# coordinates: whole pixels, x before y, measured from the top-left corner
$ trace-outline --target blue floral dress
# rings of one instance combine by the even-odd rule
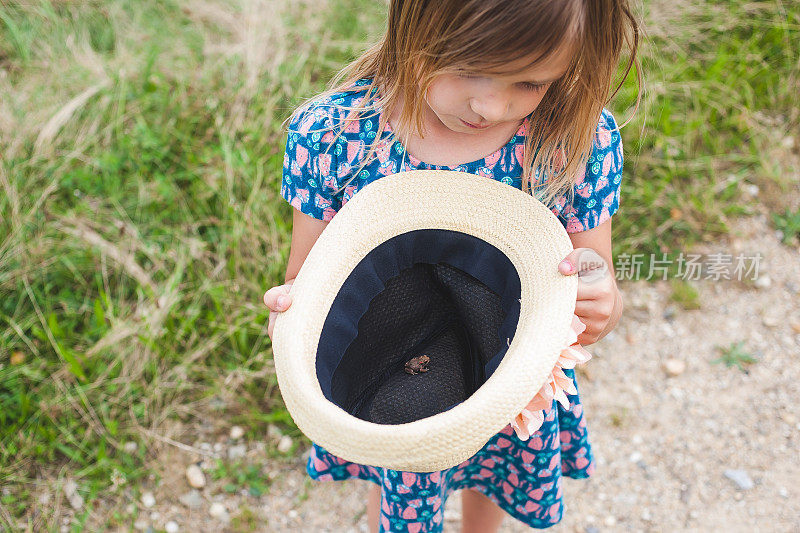
[[[564,512],[561,477],[586,478],[594,471],[594,465],[580,395],[568,395],[570,406],[567,410],[556,402],[547,413],[542,427],[528,440],[519,439],[509,424],[497,434],[473,457],[450,469],[431,473],[411,473],[354,463],[341,459],[314,443],[306,466],[308,474],[315,480],[365,479],[381,486],[380,531],[442,531],[445,500],[454,490],[468,488],[480,491],[513,517],[534,528],[546,528],[559,523]],[[521,189],[521,164],[527,120],[503,147],[481,159],[453,167],[429,164],[413,157],[394,136],[389,125],[378,133],[379,114],[349,122],[339,137],[333,130],[366,95],[366,90],[339,93],[310,102],[289,124],[280,195],[295,208],[315,218],[327,221],[363,186],[385,175],[416,169],[448,169],[483,175]],[[592,153],[585,170],[576,182],[572,202],[565,195],[551,208],[569,232],[586,231],[609,219],[617,210],[623,158],[621,139],[611,112],[603,110],[598,123]],[[379,134],[382,141],[374,159],[346,184],[365,157],[368,148]],[[570,378],[575,379],[573,370],[564,370]]]

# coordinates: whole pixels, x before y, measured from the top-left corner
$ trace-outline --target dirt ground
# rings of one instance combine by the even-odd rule
[[[763,216],[738,222],[729,241],[693,250],[698,253],[761,254],[757,282],[707,280],[698,282],[700,309],[687,311],[670,301],[668,282],[623,282],[626,311],[617,329],[590,349],[594,356],[578,377],[598,468],[590,480],[564,480],[565,518],[551,532],[646,531],[800,531],[800,468],[797,461],[800,425],[800,251],[782,244]],[[269,463],[266,474],[273,480],[269,492],[259,497],[226,494],[215,482],[192,494],[184,474],[187,465],[203,457],[170,444],[162,447],[163,479],[153,490],[156,504],[140,512],[135,530],[164,529],[169,520],[181,531],[367,531],[365,509],[368,481],[314,482],[305,474],[303,457]],[[744,350],[758,360],[742,369],[713,362],[722,355],[719,346],[725,347],[742,340]],[[445,532],[459,531],[460,492],[450,496],[445,507]],[[249,458],[264,453],[264,443],[244,442],[237,450]],[[507,515],[501,530],[505,532],[526,531],[526,526]],[[217,446],[217,453],[230,453],[230,443]]]

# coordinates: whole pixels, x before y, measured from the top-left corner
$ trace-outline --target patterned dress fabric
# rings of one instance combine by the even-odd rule
[[[365,479],[381,486],[380,531],[442,532],[445,501],[453,491],[468,488],[480,491],[513,517],[534,528],[546,528],[559,523],[564,512],[561,477],[586,478],[594,471],[594,465],[582,406],[578,394],[568,396],[571,406],[566,410],[556,401],[547,413],[544,424],[529,440],[518,439],[509,424],[497,434],[473,457],[450,469],[431,473],[404,472],[347,462],[314,443],[306,466],[308,474],[315,480]],[[339,124],[366,95],[366,89],[339,93],[312,101],[290,121],[284,160],[281,196],[295,208],[317,219],[328,221],[361,188],[380,177],[407,170],[426,169],[456,170],[485,176],[521,189],[521,164],[527,120],[505,145],[490,155],[466,164],[450,166],[428,164],[413,157],[394,136],[390,126],[378,133],[379,113],[349,121],[339,136]],[[599,119],[591,155],[586,167],[575,184],[572,202],[566,195],[555,202],[552,210],[569,232],[586,231],[608,220],[617,211],[623,159],[621,139],[613,115],[604,109]],[[377,136],[381,141],[373,159],[360,169],[368,148]],[[568,376],[575,381],[574,370],[565,370]],[[543,182],[538,177],[533,190]],[[362,80],[356,85],[365,85],[369,80]]]

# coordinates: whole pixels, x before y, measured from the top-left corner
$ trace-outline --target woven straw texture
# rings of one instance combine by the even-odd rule
[[[404,471],[429,472],[451,468],[469,458],[519,413],[543,385],[567,341],[576,299],[577,277],[560,275],[556,265],[573,249],[566,231],[550,210],[528,194],[489,178],[455,171],[417,170],[386,176],[365,186],[339,210],[315,243],[290,289],[292,307],[278,315],[273,332],[273,352],[279,387],[290,415],[306,436],[330,452],[348,461]],[[322,328],[335,296],[354,267],[375,247],[399,234],[418,229],[447,229],[467,233],[494,245],[510,259],[519,274],[521,285],[520,317],[515,334],[505,357],[490,378],[468,399],[449,410],[412,422],[389,425],[377,424],[354,417],[324,397],[316,377],[315,356]]]

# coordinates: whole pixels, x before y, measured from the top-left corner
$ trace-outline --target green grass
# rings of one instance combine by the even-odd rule
[[[670,294],[670,299],[679,304],[684,310],[693,310],[700,309],[701,305],[699,299],[699,294],[697,288],[690,282],[675,278],[670,280],[671,293]]]
[[[245,464],[241,461],[230,463],[217,459],[215,468],[211,470],[211,476],[213,480],[224,480],[223,490],[228,493],[236,493],[243,489],[247,490],[248,494],[254,497],[258,497],[267,492],[270,483],[259,464]]]
[[[759,360],[744,348],[744,341],[733,342],[729,347],[716,346],[722,355],[718,358],[713,360],[712,363],[717,364],[722,363],[728,368],[735,366],[741,371],[747,373],[746,367],[757,362]]]
[[[797,244],[800,233],[800,208],[793,211],[788,209],[783,213],[771,213],[772,221],[776,228],[782,232],[782,242],[788,245]]]
[[[57,528],[58,518],[36,498],[73,477],[87,503],[77,523],[101,520],[91,514],[98,497],[125,503],[124,489],[111,485],[112,473],[121,472],[130,488],[153,472],[157,438],[177,421],[188,427],[207,419],[219,418],[247,426],[249,438],[263,437],[270,422],[300,438],[281,402],[272,366],[262,291],[282,280],[289,249],[291,208],[278,196],[284,137],[279,124],[302,99],[320,90],[332,73],[382,30],[381,2],[334,0],[330,3],[297,2],[290,11],[284,2],[112,0],[106,1],[0,3],[0,469],[0,524],[17,520],[34,530]],[[786,185],[779,142],[797,125],[799,9],[787,3],[737,1],[654,9],[668,2],[648,2],[649,40],[642,49],[647,90],[642,108],[623,130],[626,160],[621,209],[615,220],[615,252],[677,252],[698,239],[716,238],[726,231],[726,220],[749,210],[737,197],[745,181],[776,192]],[[621,124],[634,100],[632,78],[610,107]],[[127,440],[139,443],[136,453],[124,452]],[[247,476],[236,485],[253,485]]]
[[[0,94],[1,148],[0,191],[0,474],[6,493],[0,520],[34,520],[33,529],[57,524],[43,509],[33,514],[35,495],[48,489],[48,477],[74,476],[90,511],[96,494],[122,497],[109,487],[112,472],[119,469],[132,485],[152,471],[153,454],[124,452],[125,441],[140,442],[139,451],[157,448],[150,432],[163,433],[166,419],[188,423],[219,416],[245,423],[251,435],[265,436],[268,423],[278,423],[291,435],[298,436],[279,398],[266,329],[267,314],[260,295],[283,275],[288,253],[292,209],[278,195],[284,136],[279,124],[304,97],[320,90],[338,65],[354,54],[366,37],[361,20],[371,9],[330,11],[314,2],[298,2],[292,12],[279,4],[138,1],[1,4],[0,9]]]
[[[644,103],[630,123],[623,128],[626,163],[620,203],[620,217],[615,217],[615,251],[676,255],[698,240],[715,239],[728,230],[729,219],[753,212],[752,206],[740,200],[740,192],[747,183],[761,186],[760,200],[770,205],[780,204],[784,192],[796,186],[797,167],[791,164],[790,152],[783,140],[796,133],[800,117],[797,104],[800,85],[799,57],[800,9],[795,5],[779,2],[752,3],[737,0],[728,2],[646,2],[645,20],[649,20],[642,58],[645,81]],[[635,98],[635,79],[631,75],[611,106],[621,123],[630,115]]]

